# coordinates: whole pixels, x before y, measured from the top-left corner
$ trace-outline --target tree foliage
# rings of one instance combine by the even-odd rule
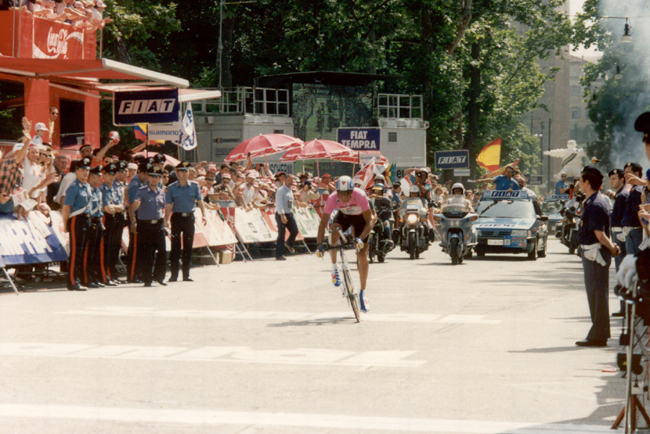
[[[223,86],[252,86],[256,77],[268,74],[311,71],[361,72],[397,75],[399,79],[383,84],[383,90],[392,93],[419,93],[424,95],[426,117],[430,124],[427,141],[430,154],[441,149],[468,148],[473,156],[485,144],[499,136],[504,140],[503,162],[522,158],[524,164],[537,165],[535,140],[520,122],[522,115],[535,108],[546,81],[553,78],[555,70],[541,71],[538,61],[560,53],[560,48],[568,44],[573,32],[570,22],[558,9],[565,0],[379,0],[372,2],[360,0],[252,0],[223,2]],[[107,52],[120,55],[119,42],[123,40],[133,63],[180,75],[202,86],[218,86],[219,1],[196,0],[184,3],[182,12],[176,16],[175,4],[162,0],[117,0],[113,9],[116,15],[115,32],[110,36]]]

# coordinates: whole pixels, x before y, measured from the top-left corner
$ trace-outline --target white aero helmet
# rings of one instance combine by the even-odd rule
[[[416,185],[412,185],[409,189],[409,193],[420,193],[420,190],[418,186]]]
[[[336,191],[342,192],[353,191],[354,187],[351,177],[347,176],[341,176],[336,182],[335,189],[336,187]]]
[[[463,196],[465,192],[465,189],[462,183],[454,183],[451,189],[452,194],[455,194],[453,193],[455,189],[461,189],[462,191]]]

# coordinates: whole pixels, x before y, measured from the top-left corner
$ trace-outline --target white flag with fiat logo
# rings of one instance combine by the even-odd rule
[[[181,125],[180,146],[186,151],[192,150],[198,146],[196,135],[194,118],[192,110],[191,103],[188,103],[186,107],[184,116],[182,120]]]

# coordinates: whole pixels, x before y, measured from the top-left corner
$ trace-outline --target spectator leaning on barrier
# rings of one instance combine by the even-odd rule
[[[183,161],[176,166],[178,181],[170,185],[166,193],[165,226],[169,227],[171,222],[171,248],[170,259],[171,273],[170,282],[177,282],[179,271],[179,262],[182,254],[182,267],[183,281],[193,281],[190,277],[190,272],[192,253],[192,247],[195,229],[195,222],[194,211],[198,203],[202,213],[203,226],[207,224],[207,213],[198,183],[188,180],[189,162]],[[181,240],[183,248],[181,252]]]
[[[60,188],[63,179],[66,175],[68,169],[69,161],[67,157],[63,155],[58,155],[54,160],[54,166],[56,177],[53,183],[48,185],[47,200],[47,204],[54,210],[58,210],[61,206],[55,199]]]
[[[303,184],[299,194],[299,198],[300,202],[309,205],[313,201],[320,199],[320,195],[316,192],[316,188],[315,188],[310,180],[306,180]]]
[[[136,228],[137,234],[137,252],[142,257],[138,260],[143,283],[145,287],[151,287],[154,280],[164,286],[168,285],[164,282],[166,271],[166,246],[165,242],[166,230],[164,218],[166,203],[165,193],[159,186],[162,174],[162,169],[147,162],[145,169],[148,174],[148,183],[137,191],[134,200],[130,205],[133,211],[138,211]]]
[[[30,132],[31,128],[31,124],[26,118],[22,118],[23,136],[20,143],[14,145],[13,150],[4,157],[0,167],[0,213],[9,214],[14,211],[15,205],[11,196],[22,184],[22,164],[26,157],[28,146],[31,140]]]
[[[293,215],[293,206],[294,198],[292,188],[295,181],[293,175],[286,175],[284,185],[277,190],[275,197],[276,213],[275,217],[278,230],[278,237],[276,241],[276,260],[287,260],[284,256],[285,240],[285,232],[288,227],[290,234],[288,241],[286,239],[287,248],[291,253],[295,253],[294,243],[298,233],[298,228]]]

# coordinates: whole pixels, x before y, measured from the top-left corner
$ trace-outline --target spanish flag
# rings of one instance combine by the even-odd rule
[[[501,138],[498,138],[485,146],[480,152],[477,158],[477,163],[482,167],[491,172],[498,170],[500,165]]]

